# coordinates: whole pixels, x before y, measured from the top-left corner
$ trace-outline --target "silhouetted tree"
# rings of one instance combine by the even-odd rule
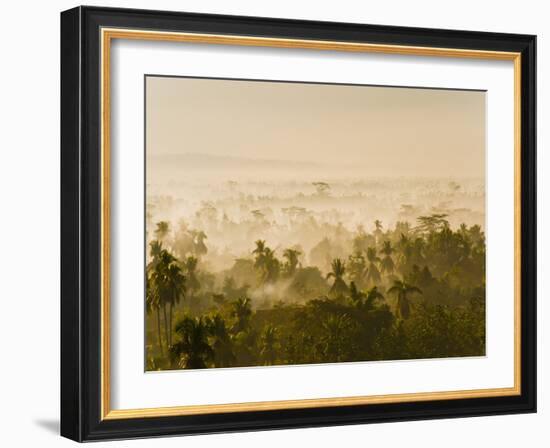
[[[381,271],[388,274],[393,274],[395,267],[393,260],[391,256],[394,251],[390,241],[384,241],[382,249],[380,251],[384,256],[381,261],[380,266],[381,264]]]
[[[289,248],[283,252],[283,256],[286,260],[284,267],[285,274],[288,276],[292,276],[294,275],[299,264],[299,257],[302,253],[298,250]]]
[[[276,345],[277,339],[275,326],[269,325],[265,327],[263,332],[261,336],[261,344],[260,355],[266,365],[273,365],[276,360]]]
[[[421,294],[422,292],[418,287],[410,285],[400,280],[395,280],[392,287],[388,288],[388,294],[395,294],[397,298],[396,314],[403,319],[408,319],[410,315],[410,304],[409,295],[413,293],[417,293]]]
[[[155,234],[158,240],[162,242],[165,238],[167,235],[169,231],[169,226],[168,222],[164,221],[161,221],[156,224]]]
[[[177,323],[175,327],[175,332],[179,340],[170,347],[170,352],[172,364],[185,369],[200,369],[208,367],[207,363],[213,360],[214,356],[214,352],[208,341],[208,330],[207,326],[202,318],[185,317]]]
[[[369,263],[367,272],[366,277],[367,281],[372,285],[375,285],[381,282],[381,277],[380,272],[377,265],[380,262],[380,258],[376,254],[376,249],[373,247],[369,247],[367,250],[367,259]]]
[[[332,261],[331,266],[332,270],[327,275],[327,279],[334,278],[333,284],[329,291],[329,295],[335,297],[339,297],[343,296],[348,292],[348,288],[343,278],[345,271],[345,263],[341,259],[337,258]]]
[[[212,341],[211,347],[212,347],[214,354],[213,359],[215,367],[228,367],[234,364],[236,358],[233,349],[232,340],[225,322],[225,321],[218,312],[213,317],[207,318],[206,323],[207,329]]]
[[[248,297],[241,297],[232,303],[232,307],[231,316],[235,318],[236,320],[233,330],[236,333],[244,331],[248,328],[252,312],[250,300]]]

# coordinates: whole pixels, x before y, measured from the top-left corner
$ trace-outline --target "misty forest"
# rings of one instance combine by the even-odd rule
[[[485,289],[484,180],[436,178],[348,179],[327,176],[320,179],[295,174],[274,181],[262,176],[260,168],[249,166],[245,170],[256,174],[251,179],[227,180],[215,176],[147,183],[146,226],[146,370],[214,368],[477,356],[485,355]],[[189,163],[189,155],[174,161],[168,157],[151,162],[152,169],[165,173]],[[266,173],[278,170],[276,164],[267,164]],[[221,160],[225,167],[240,160]],[[210,167],[215,161],[199,160]]]

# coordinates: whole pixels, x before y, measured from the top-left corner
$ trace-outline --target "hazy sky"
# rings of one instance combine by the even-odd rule
[[[485,92],[292,83],[236,81],[203,79],[146,77],[147,119],[147,156],[189,153],[305,162],[313,161],[338,167],[364,171],[365,176],[417,176],[483,177],[485,172]]]

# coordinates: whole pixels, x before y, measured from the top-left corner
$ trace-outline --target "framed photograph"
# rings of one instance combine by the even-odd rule
[[[61,233],[62,237],[61,434],[76,441],[536,412],[536,321],[535,36],[89,7],[79,7],[61,13]]]

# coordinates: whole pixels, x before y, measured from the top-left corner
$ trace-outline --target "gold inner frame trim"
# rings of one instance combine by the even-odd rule
[[[101,28],[101,194],[101,341],[101,420],[192,415],[218,413],[275,410],[390,403],[509,396],[521,394],[521,202],[521,53],[462,49],[312,40],[272,38],[192,33],[148,31],[133,29]],[[448,57],[513,61],[514,65],[514,211],[514,281],[514,387],[430,392],[308,399],[165,407],[116,410],[110,408],[111,395],[110,381],[110,212],[110,49],[112,39],[121,39],[266,47],[391,54],[421,56]]]

